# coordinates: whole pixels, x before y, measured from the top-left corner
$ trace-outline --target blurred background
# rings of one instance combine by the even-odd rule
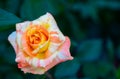
[[[120,4],[119,0],[0,0],[0,79],[120,79]],[[17,68],[17,64],[15,61],[15,53],[12,47],[8,41],[8,36],[11,32],[15,30],[15,24],[21,22],[28,20],[32,21],[36,19],[40,16],[46,13],[46,12],[50,12],[54,17],[60,29],[63,33],[65,35],[70,37],[71,41],[71,46],[70,50],[72,55],[75,59],[71,61],[67,61],[57,65],[48,71],[49,73],[42,75],[24,74],[21,70]]]

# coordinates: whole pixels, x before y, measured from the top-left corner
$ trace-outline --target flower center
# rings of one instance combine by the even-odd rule
[[[30,44],[39,44],[37,43],[41,42],[41,33],[38,31],[32,30],[30,31],[31,33],[29,37],[28,35],[28,39],[30,40],[28,40]]]
[[[30,46],[32,49],[36,49],[38,46],[43,44],[47,41],[48,41],[49,36],[48,32],[44,27],[40,26],[34,26],[36,25],[32,26],[31,27],[27,29],[27,42]]]
[[[42,26],[38,25],[30,25],[26,30],[24,35],[23,33],[22,40],[22,45],[24,46],[23,49],[26,53],[28,55],[32,57],[35,56],[38,58],[42,58],[41,59],[46,57],[46,52],[48,48],[50,39],[49,34],[47,30],[47,29]]]

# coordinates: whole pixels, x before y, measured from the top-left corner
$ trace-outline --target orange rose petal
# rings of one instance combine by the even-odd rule
[[[23,34],[22,39],[22,43],[23,49],[25,52],[26,53],[30,56],[33,57],[35,56],[32,54],[32,50],[28,44],[27,45],[26,34]]]
[[[55,31],[51,31],[50,34],[50,35],[54,34],[58,34],[59,33]]]
[[[62,41],[57,37],[59,36],[51,36],[50,39],[51,42],[56,43],[61,43]]]

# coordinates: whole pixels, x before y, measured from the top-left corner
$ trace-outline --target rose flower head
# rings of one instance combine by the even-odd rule
[[[26,22],[16,24],[16,31],[12,32],[9,36],[8,39],[9,41],[12,45],[16,53],[16,58],[15,60],[18,64],[18,68],[19,68],[25,73],[39,74],[43,74],[48,70],[57,64],[61,62],[67,61],[68,60],[72,60],[73,58],[70,54],[69,50],[70,46],[70,39],[62,34],[62,33],[59,29],[56,23],[56,22],[53,17],[50,13],[46,13],[46,14],[37,19],[33,21],[24,21]]]

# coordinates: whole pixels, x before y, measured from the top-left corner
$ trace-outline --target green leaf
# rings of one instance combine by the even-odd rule
[[[1,37],[0,38],[1,42],[0,40],[0,59],[2,59],[6,62],[4,63],[15,64],[15,52],[13,48],[8,41],[8,37],[9,33],[10,30],[5,31],[1,32],[0,31],[0,36],[3,36]]]
[[[0,58],[2,58],[6,63],[15,64],[15,52],[13,48],[8,41],[8,37],[11,32],[9,32],[13,30],[6,30],[1,32],[0,31],[0,36],[3,36],[1,37],[0,38]]]
[[[120,66],[116,71],[116,79],[120,79]]]
[[[18,74],[20,73],[13,72],[9,72],[11,73],[7,73],[4,79],[23,79],[22,75]]]
[[[5,5],[5,1],[0,0],[0,8],[3,8]]]
[[[68,12],[67,11],[66,16],[70,24],[71,31],[73,35],[74,38],[78,40],[85,38],[85,32],[83,32],[79,23],[76,17],[72,14]],[[67,26],[67,28],[68,28],[68,27]]]
[[[79,45],[79,46],[77,50],[77,55],[76,55],[80,60],[80,61],[84,62],[82,61],[93,61],[97,59],[98,59],[101,54],[102,50],[102,40],[100,39],[93,39],[84,41],[80,44]]]
[[[60,1],[50,0],[25,0],[22,6],[20,14],[23,19],[27,20],[31,20],[35,19],[44,14],[47,12],[49,12],[56,15],[57,14],[62,11],[63,11],[64,6],[62,5],[63,4],[58,2]]]
[[[88,2],[87,4],[77,3],[73,5],[73,10],[79,11],[79,12],[82,16],[83,19],[85,19],[89,17],[93,19],[94,21],[98,21],[99,19],[97,14],[98,10],[98,8],[95,4],[94,2]]]
[[[7,64],[1,64],[0,62],[0,72],[5,73],[12,70],[12,69],[11,65]]]
[[[14,64],[15,64],[15,55],[16,57],[14,49],[13,49],[11,45],[10,47],[8,47],[4,55],[4,59],[7,63]]]
[[[84,73],[85,77],[89,77],[91,79],[98,79],[99,77],[103,79],[109,78],[108,77],[109,74],[113,74],[114,72],[113,73],[114,69],[114,65],[111,63],[107,61],[103,60],[101,61],[93,62],[89,63],[85,63],[83,66],[83,75]],[[110,75],[111,78],[113,75]]]
[[[28,73],[24,74],[24,79],[46,79],[48,77],[44,74],[42,75],[36,74],[35,74]]]
[[[97,75],[96,68],[94,64],[92,63],[87,63],[83,65],[83,72],[84,76],[90,78],[91,79],[95,79]]]
[[[10,28],[11,28],[9,25],[15,24],[21,21],[20,19],[13,14],[4,10],[0,9],[0,31],[3,30]]]
[[[105,7],[112,10],[119,10],[120,6],[120,2],[118,1],[103,1],[105,0],[102,1],[100,0],[96,2],[96,5],[100,8],[105,8]]]
[[[15,52],[13,48],[11,47],[13,46],[9,46],[9,48],[4,41],[2,44],[1,42],[0,49],[0,58],[4,60],[6,63],[15,64]]]
[[[116,53],[118,58],[120,59],[120,44],[117,49],[117,53]]]
[[[5,10],[6,10],[13,13],[17,13],[19,9],[20,0],[6,0],[5,4],[6,2],[5,6]]]
[[[75,58],[73,60],[64,62],[60,64],[56,67],[55,74],[55,78],[57,79],[61,79],[65,77],[72,77],[76,76],[76,74],[79,68],[80,68],[80,64],[78,60]]]
[[[107,41],[107,45],[108,57],[112,60],[114,60],[114,49],[112,41],[109,39]]]

